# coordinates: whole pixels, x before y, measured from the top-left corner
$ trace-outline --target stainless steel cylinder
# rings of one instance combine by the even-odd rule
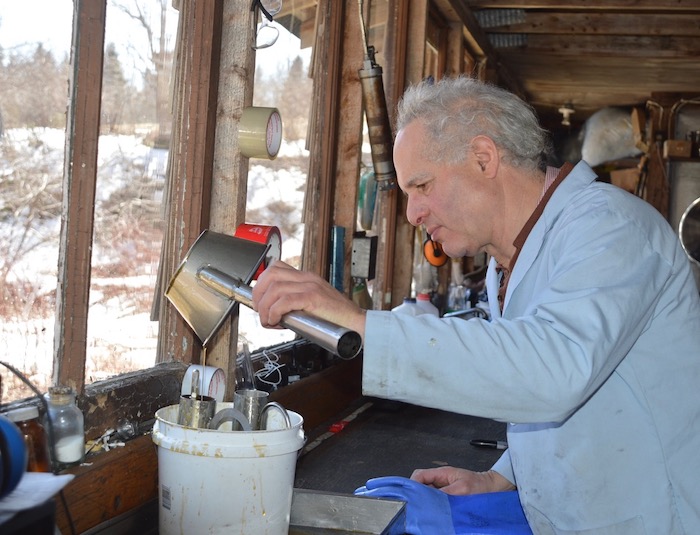
[[[345,359],[350,359],[358,355],[362,346],[361,337],[358,333],[306,313],[302,311],[287,313],[282,319],[280,325],[293,331],[308,340],[332,352]],[[217,292],[251,308],[253,307],[252,294],[252,288],[240,280],[236,279],[217,269],[206,265],[199,270],[197,276],[199,280]]]
[[[215,412],[216,406],[216,401],[214,398],[207,396],[194,397],[190,395],[182,395],[180,398],[177,423],[187,427],[208,429]]]

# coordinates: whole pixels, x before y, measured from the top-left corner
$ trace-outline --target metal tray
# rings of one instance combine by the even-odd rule
[[[374,498],[301,489],[294,489],[291,511],[289,535],[356,534],[399,535],[405,532],[405,502],[401,501]]]

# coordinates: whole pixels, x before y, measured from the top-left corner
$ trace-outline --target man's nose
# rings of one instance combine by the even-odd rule
[[[414,226],[418,226],[422,224],[427,214],[427,211],[425,207],[418,203],[417,204],[409,195],[406,210],[406,215],[409,222]]]

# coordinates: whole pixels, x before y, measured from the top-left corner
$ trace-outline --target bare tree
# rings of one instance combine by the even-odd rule
[[[156,119],[158,126],[158,138],[169,138],[171,125],[170,102],[170,78],[172,67],[172,53],[169,49],[167,26],[168,0],[147,1],[143,0],[114,0],[112,5],[136,22],[146,35],[148,44],[147,57],[142,58],[146,64],[152,66],[143,74],[145,83],[152,76],[155,80],[155,99]],[[157,13],[153,16],[148,6],[157,4]],[[154,20],[157,16],[159,23],[155,25]]]
[[[101,125],[103,129],[105,128],[111,133],[116,132],[117,127],[123,119],[124,109],[128,104],[125,100],[131,92],[126,89],[128,85],[118,55],[115,45],[111,43],[106,46],[104,59],[103,74],[101,115]]]
[[[17,52],[0,55],[0,83],[0,101],[2,105],[6,129],[21,126],[38,127],[65,127],[65,116],[68,81],[68,65],[66,61],[58,61],[51,52],[39,44],[30,55]]]
[[[2,176],[0,183],[0,227],[0,286],[2,290],[2,301],[6,306],[12,302],[16,309],[3,311],[8,315],[23,317],[32,310],[32,306],[38,297],[38,287],[30,280],[9,279],[9,275],[16,263],[34,250],[47,243],[57,242],[58,232],[54,223],[60,217],[61,203],[61,159],[35,132],[30,131],[27,140],[21,144],[5,139],[0,142],[2,157],[0,161]],[[14,300],[19,295],[22,299]]]

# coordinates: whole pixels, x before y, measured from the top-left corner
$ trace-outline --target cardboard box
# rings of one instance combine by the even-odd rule
[[[610,171],[610,179],[611,183],[631,193],[635,193],[639,179],[640,173],[638,167],[630,168]]]
[[[669,158],[680,157],[687,158],[691,156],[692,146],[692,141],[676,140],[665,140],[663,146],[663,158]]]

